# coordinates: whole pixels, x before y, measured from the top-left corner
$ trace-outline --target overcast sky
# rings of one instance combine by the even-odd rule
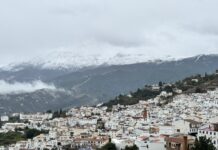
[[[144,53],[150,56],[161,56],[170,55],[174,57],[183,57],[202,54],[218,53],[218,1],[216,0],[0,0],[0,63],[8,63],[13,61],[29,59],[42,53],[59,50],[65,50],[86,55],[89,53],[98,53],[107,54],[108,50],[111,53],[123,52],[128,53]]]

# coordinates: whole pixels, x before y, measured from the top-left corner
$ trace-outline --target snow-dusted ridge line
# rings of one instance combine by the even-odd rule
[[[124,65],[140,63],[153,63],[160,64],[164,62],[173,61],[179,61],[186,58],[174,58],[170,56],[164,56],[160,57],[158,56],[157,58],[148,56],[144,54],[125,54],[119,53],[112,55],[106,56],[102,54],[98,54],[86,55],[76,54],[68,51],[66,52],[55,52],[40,56],[25,62],[18,63],[14,63],[0,67],[0,70],[9,71],[17,71],[21,70],[26,67],[30,66],[32,67],[36,67],[44,69],[62,70],[63,69],[68,70],[68,69],[77,71],[76,70],[88,67],[108,66],[113,65]],[[201,57],[206,56],[210,56],[208,55],[199,55],[192,57],[198,61]],[[214,54],[210,54],[213,56],[218,56],[218,55]]]

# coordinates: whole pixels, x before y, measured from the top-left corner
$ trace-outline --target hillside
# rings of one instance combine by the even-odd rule
[[[168,83],[177,81],[183,79],[188,76],[199,74],[203,74],[206,72],[209,74],[214,72],[218,67],[218,56],[214,55],[209,56],[193,57],[177,61],[160,61],[159,63],[155,62],[141,63],[137,64],[100,67],[94,69],[90,69],[71,73],[61,76],[50,81],[50,82],[55,84],[58,87],[63,87],[80,94],[85,94],[98,99],[99,102],[104,102],[116,96],[116,95],[128,93],[142,87],[146,84],[148,85],[157,83],[160,81]]]
[[[172,93],[172,95],[161,98],[166,101],[164,102],[166,103],[172,99],[172,97],[178,94],[177,90],[182,90],[182,92],[186,94],[195,93],[203,93],[208,91],[209,90],[213,90],[218,87],[218,71],[215,72],[217,73],[211,74],[209,75],[205,73],[205,75],[200,75],[200,74],[188,77],[180,81],[178,81],[172,84],[164,83],[160,82],[156,85],[151,86],[147,85],[143,88],[137,90],[137,91],[127,94],[123,95],[121,94],[113,99],[106,103],[104,103],[104,106],[108,106],[110,110],[113,105],[121,104],[122,105],[131,105],[135,104],[139,102],[139,100],[147,100],[153,98],[154,98],[159,95],[163,92],[170,93]]]
[[[143,88],[145,84],[148,85],[155,84],[161,81],[167,83],[172,83],[182,79],[188,76],[199,74],[204,75],[206,71],[209,74],[213,73],[218,67],[218,55],[202,55],[200,56],[192,57],[180,60],[168,61],[158,61],[141,63],[124,65],[116,65],[85,68],[76,71],[68,70],[52,70],[27,66],[23,68],[12,71],[0,71],[0,80],[6,80],[13,85],[15,81],[27,83],[34,80],[39,79],[48,84],[54,85],[57,88],[53,90],[43,89],[37,90],[33,92],[4,93],[0,93],[0,105],[1,103],[0,113],[17,112],[45,111],[52,108],[53,110],[61,108],[85,105],[92,105],[108,101],[120,94],[125,95],[131,91],[135,91],[139,88]]]

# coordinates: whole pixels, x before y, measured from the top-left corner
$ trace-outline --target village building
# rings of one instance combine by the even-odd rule
[[[169,136],[165,138],[166,144],[166,150],[191,150],[193,148],[195,140],[195,137],[184,134],[176,133],[178,134],[174,134]]]

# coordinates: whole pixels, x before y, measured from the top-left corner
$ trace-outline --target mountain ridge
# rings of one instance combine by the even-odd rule
[[[213,73],[218,67],[218,55],[199,55],[198,57],[194,57],[173,61],[165,61],[141,63],[124,65],[98,66],[99,67],[81,69],[77,71],[68,71],[64,72],[60,70],[52,70],[46,69],[42,70],[30,67],[17,72],[7,72],[5,75],[4,72],[0,72],[0,80],[8,80],[13,85],[14,81],[25,82],[33,81],[40,78],[43,82],[54,85],[56,89],[52,90],[41,89],[31,93],[5,94],[0,94],[0,105],[6,109],[0,109],[0,113],[7,113],[9,109],[11,112],[37,110],[40,111],[46,111],[46,109],[54,109],[72,106],[91,105],[98,103],[109,101],[119,94],[124,94],[142,87],[146,84],[155,84],[160,81],[167,82],[174,82],[191,75],[209,73]],[[18,104],[15,100],[22,100],[23,107]],[[14,76],[13,80],[7,78]],[[59,89],[63,89],[61,92]],[[36,107],[31,109],[35,105]]]
[[[167,55],[168,56],[163,56],[151,57],[144,54],[130,54],[118,53],[106,55],[100,54],[86,54],[88,55],[82,54],[77,54],[69,51],[66,51],[62,52],[55,52],[47,53],[43,55],[34,57],[29,60],[23,61],[24,62],[19,62],[11,63],[7,65],[0,66],[0,70],[3,71],[13,71],[13,70],[17,71],[23,69],[21,68],[29,67],[47,69],[52,69],[69,70],[69,69],[73,71],[74,70],[76,71],[83,68],[88,67],[108,66],[113,65],[123,65],[141,63],[148,63],[150,62],[155,63],[153,62],[159,63],[163,61],[177,61],[186,58],[178,58]],[[196,56],[190,56],[193,57],[198,57]],[[210,55],[214,55],[216,54],[212,54]]]

